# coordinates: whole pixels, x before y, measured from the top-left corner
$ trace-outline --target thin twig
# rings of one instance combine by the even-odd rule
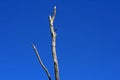
[[[48,77],[49,80],[51,80],[50,74],[49,73],[47,69],[43,63],[40,57],[36,47],[33,43],[32,46],[35,52],[39,62],[42,67],[46,73]]]
[[[53,25],[56,14],[56,7],[55,5],[52,17],[50,14],[49,17],[50,29],[52,40],[52,53],[54,64],[54,70],[55,76],[55,80],[60,80],[59,73],[58,62],[56,52],[56,33]]]

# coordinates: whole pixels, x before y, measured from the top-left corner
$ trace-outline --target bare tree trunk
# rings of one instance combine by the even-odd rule
[[[53,25],[56,14],[56,7],[55,5],[54,10],[52,16],[49,16],[50,29],[52,40],[52,53],[54,64],[54,70],[55,76],[55,80],[60,80],[59,73],[58,62],[56,52],[56,32]]]
[[[60,80],[59,76],[59,72],[58,63],[56,52],[56,33],[53,25],[56,14],[56,5],[54,8],[53,15],[51,16],[49,16],[50,30],[51,35],[52,39],[52,53],[54,65],[54,66],[55,80]],[[42,67],[46,73],[49,80],[51,80],[50,74],[49,73],[47,69],[44,65],[41,59],[37,50],[37,49],[33,43],[32,46],[35,52],[39,62]]]

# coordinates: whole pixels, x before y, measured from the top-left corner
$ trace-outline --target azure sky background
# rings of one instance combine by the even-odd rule
[[[60,76],[61,80],[120,80],[120,0],[0,0],[0,80],[48,80],[45,73],[39,64],[31,45],[33,42],[37,46],[40,55],[44,63],[48,69],[51,74],[52,78],[54,78],[53,65],[52,61],[51,48],[51,38],[49,30],[49,22],[48,17],[52,12],[54,4],[57,6],[57,13],[55,23],[55,27],[57,30],[57,52],[59,63],[60,72]]]

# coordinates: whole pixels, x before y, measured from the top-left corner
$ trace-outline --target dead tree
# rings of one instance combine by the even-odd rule
[[[49,20],[50,30],[52,41],[52,55],[54,64],[54,68],[55,80],[60,80],[59,73],[58,62],[56,52],[56,30],[54,28],[54,24],[53,26],[56,15],[56,7],[55,5],[54,10],[52,15],[49,15]],[[37,57],[40,64],[46,73],[48,78],[48,80],[51,80],[51,77],[49,72],[43,63],[40,57],[36,47],[33,43],[32,45]]]

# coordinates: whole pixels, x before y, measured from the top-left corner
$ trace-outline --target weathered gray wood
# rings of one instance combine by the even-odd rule
[[[54,65],[54,66],[55,80],[60,80],[59,73],[58,62],[56,52],[56,32],[53,25],[56,14],[56,7],[55,5],[52,17],[50,14],[49,17],[50,31],[52,39],[52,54]],[[47,69],[43,63],[40,57],[36,47],[33,43],[32,46],[35,52],[39,62],[42,67],[46,73],[49,80],[51,80],[51,77]]]
[[[56,13],[56,7],[55,5],[52,17],[50,14],[49,17],[50,29],[52,40],[52,53],[54,64],[54,70],[55,76],[55,80],[60,80],[59,73],[58,62],[56,52],[56,34],[53,24],[55,19]]]
[[[35,52],[39,62],[42,67],[46,73],[48,77],[49,80],[51,80],[51,77],[47,69],[43,63],[40,57],[36,47],[33,43],[32,46]]]

